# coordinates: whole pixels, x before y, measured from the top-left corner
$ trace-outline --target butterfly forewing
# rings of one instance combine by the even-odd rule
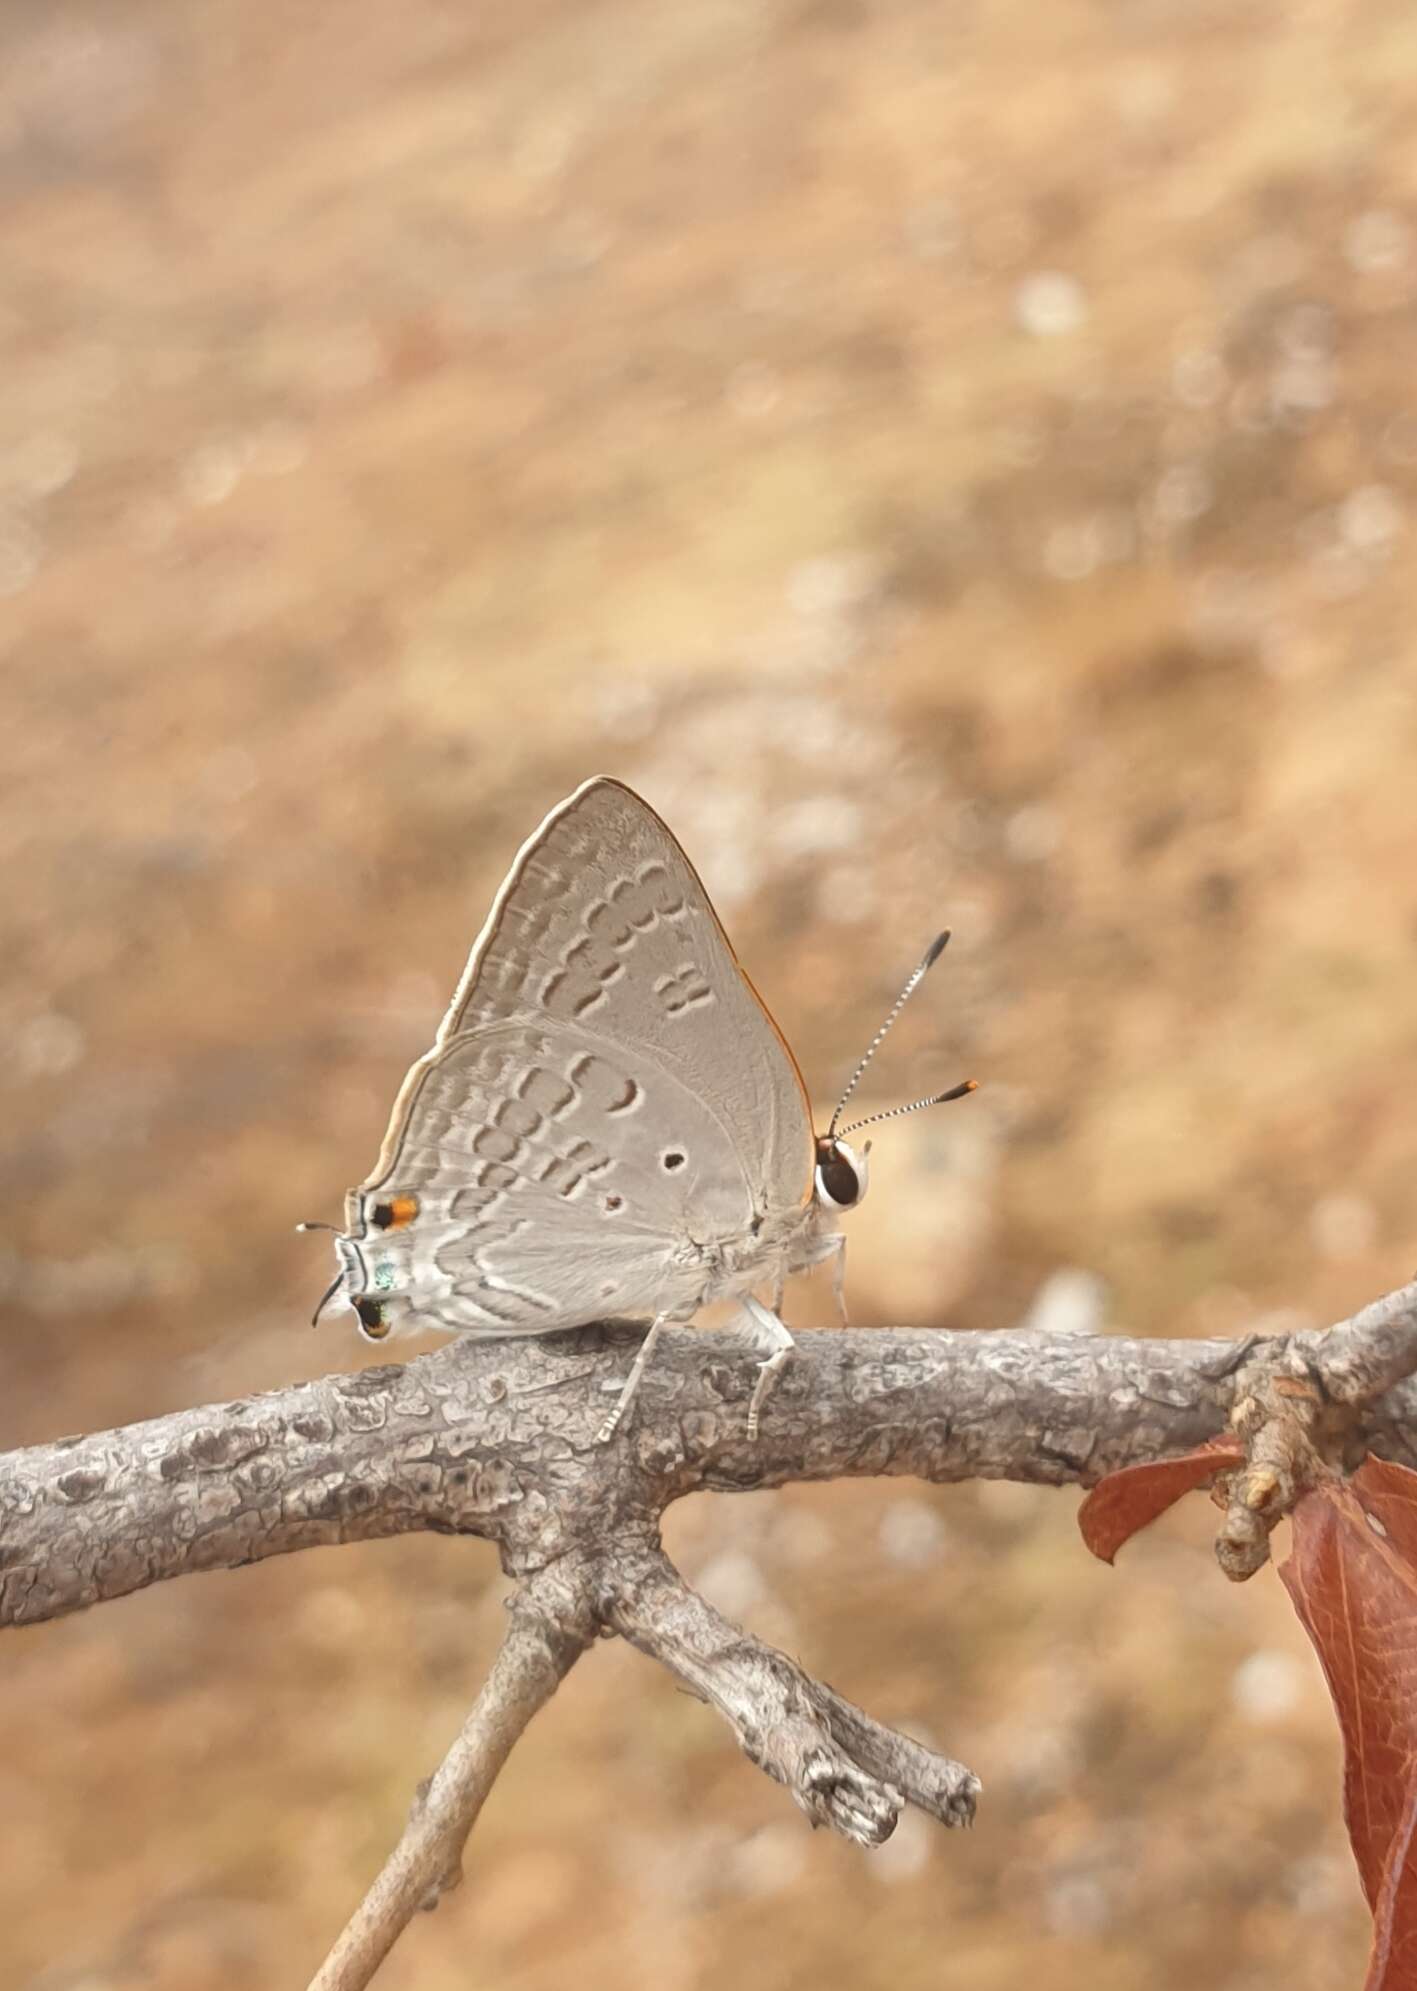
[[[480,937],[434,1046],[405,1080],[376,1173],[351,1198],[352,1225],[395,1192],[416,1199],[417,1220],[378,1239],[375,1273],[418,1314],[473,1332],[522,1334],[606,1317],[692,1307],[700,1295],[694,1248],[722,1239],[739,1245],[809,1201],[813,1150],[809,1108],[793,1059],[738,965],[700,882],[666,826],[632,791],[604,778],[586,785],[549,817],[519,856]]]

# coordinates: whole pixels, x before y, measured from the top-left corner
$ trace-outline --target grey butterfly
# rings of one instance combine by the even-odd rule
[[[696,873],[664,822],[627,786],[605,776],[588,781],[550,813],[515,858],[432,1045],[403,1081],[375,1170],[346,1197],[345,1231],[334,1236],[339,1270],[315,1317],[338,1295],[352,1307],[367,1339],[421,1326],[485,1337],[535,1336],[619,1317],[652,1323],[616,1405],[598,1435],[608,1440],[628,1407],[660,1329],[721,1298],[737,1298],[766,1355],[749,1411],[749,1434],[793,1344],[778,1315],[787,1276],[835,1258],[840,1298],[840,1212],[859,1203],[867,1187],[866,1161],[832,1125],[816,1139],[804,1083],[785,1041],[739,964]],[[918,968],[847,1088],[843,1106],[873,1050],[948,936],[942,936]]]

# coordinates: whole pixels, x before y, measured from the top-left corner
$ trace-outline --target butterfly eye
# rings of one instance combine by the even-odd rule
[[[353,1302],[362,1332],[366,1338],[376,1341],[386,1338],[390,1331],[390,1323],[385,1320],[382,1304],[366,1297],[360,1297]]]
[[[864,1155],[859,1155],[843,1141],[822,1139],[817,1142],[816,1191],[818,1200],[829,1208],[850,1209],[864,1198],[868,1184],[868,1169]]]

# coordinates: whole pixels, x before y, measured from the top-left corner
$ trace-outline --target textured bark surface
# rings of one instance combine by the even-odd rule
[[[686,1329],[665,1332],[629,1428],[609,1447],[593,1442],[608,1396],[637,1344],[634,1331],[609,1329],[517,1342],[458,1341],[409,1363],[334,1376],[242,1401],[196,1408],[110,1431],[0,1455],[0,1625],[35,1623],[191,1571],[227,1568],[293,1550],[425,1529],[495,1540],[510,1573],[528,1572],[587,1539],[604,1541],[633,1517],[648,1523],[676,1498],[696,1490],[750,1490],[801,1480],[905,1474],[940,1483],[980,1477],[1087,1486],[1116,1468],[1186,1450],[1223,1431],[1254,1344],[898,1329],[805,1334],[771,1401],[758,1442],[748,1443],[744,1419],[758,1359],[741,1335]],[[1373,1395],[1363,1426],[1379,1454],[1417,1464],[1417,1388],[1391,1384],[1417,1356],[1417,1288],[1406,1288],[1329,1333],[1260,1344],[1271,1361],[1284,1349],[1301,1374],[1315,1362],[1355,1404]]]
[[[712,1705],[729,1723],[747,1757],[789,1790],[814,1825],[828,1824],[862,1845],[878,1845],[891,1835],[904,1798],[949,1827],[971,1823],[980,1785],[966,1768],[881,1725],[788,1659],[746,1635],[688,1587],[662,1552],[618,1558],[616,1590],[606,1616],[611,1628],[664,1665],[692,1692]]]
[[[610,1447],[593,1442],[608,1396],[600,1386],[623,1374],[637,1337],[610,1330],[520,1342],[458,1341],[403,1366],[375,1368],[0,1456],[0,1624],[33,1623],[191,1571],[217,1569],[303,1548],[427,1529],[494,1539],[511,1573],[534,1569],[588,1535],[605,1540],[632,1514],[648,1520],[686,1492],[770,1487],[789,1481],[902,1473],[941,1482],[979,1476],[1085,1483],[1118,1466],[1193,1445],[1223,1428],[1232,1392],[1221,1371],[1232,1344],[979,1335],[903,1330],[804,1335],[753,1445],[743,1429],[757,1358],[743,1337],[685,1329],[665,1333],[630,1426]]]
[[[1417,1465],[1417,1286],[1408,1286],[1326,1333],[1207,1342],[898,1329],[804,1334],[770,1401],[756,1442],[745,1434],[759,1357],[742,1336],[685,1329],[664,1334],[628,1424],[609,1445],[595,1438],[640,1336],[615,1326],[528,1341],[455,1341],[429,1356],[0,1456],[0,1626],[31,1625],[187,1572],[226,1568],[303,1548],[424,1529],[489,1538],[519,1585],[507,1641],[457,1743],[420,1794],[404,1835],[314,1982],[320,1991],[367,1985],[406,1922],[458,1881],[466,1836],[516,1737],[599,1633],[622,1635],[722,1714],[747,1757],[788,1790],[806,1816],[868,1846],[882,1843],[909,1802],[948,1826],[971,1822],[980,1786],[966,1767],[880,1725],[786,1657],[731,1624],[686,1585],[659,1545],[662,1511],[690,1491],[767,1489],[790,1481],[905,1474],[939,1483],[979,1477],[1086,1486],[1121,1468],[1172,1457],[1229,1431],[1243,1449],[1219,1546],[1228,1574],[1246,1575],[1267,1556],[1269,1532],[1319,1468],[1348,1468],[1367,1451]]]

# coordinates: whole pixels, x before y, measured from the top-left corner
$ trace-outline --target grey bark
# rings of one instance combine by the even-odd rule
[[[466,1834],[518,1734],[598,1632],[623,1635],[721,1713],[748,1757],[786,1787],[807,1816],[869,1846],[887,1838],[907,1801],[948,1825],[971,1821],[979,1783],[965,1767],[885,1728],[785,1657],[730,1624],[685,1585],[659,1545],[662,1511],[687,1492],[763,1489],[801,1480],[904,1474],[939,1483],[981,1477],[1086,1487],[1116,1469],[1181,1453],[1231,1428],[1243,1437],[1248,1463],[1231,1500],[1249,1535],[1229,1574],[1248,1574],[1267,1553],[1268,1532],[1314,1463],[1342,1469],[1366,1449],[1417,1466],[1417,1284],[1325,1332],[1229,1342],[892,1329],[804,1334],[770,1401],[756,1442],[745,1431],[759,1357],[741,1336],[685,1328],[664,1333],[628,1424],[608,1446],[595,1436],[638,1342],[636,1330],[614,1326],[528,1341],[457,1340],[431,1355],[0,1456],[0,1627],[32,1625],[181,1574],[230,1567],[298,1549],[425,1529],[488,1538],[519,1585],[508,1638],[463,1732],[417,1802],[404,1836],[315,1981],[315,1991],[350,1991],[367,1983],[407,1920],[457,1881]]]
[[[634,1352],[634,1331],[608,1329],[521,1341],[459,1340],[411,1362],[327,1377],[245,1400],[181,1411],[127,1427],[0,1454],[0,1626],[32,1624],[192,1571],[228,1568],[294,1550],[421,1530],[478,1535],[496,1542],[510,1574],[529,1572],[589,1536],[607,1539],[624,1518],[650,1519],[687,1492],[763,1489],[795,1481],[905,1474],[940,1483],[979,1477],[1086,1486],[1119,1467],[1184,1451],[1224,1429],[1252,1343],[894,1329],[803,1334],[754,1444],[743,1429],[757,1358],[741,1336],[693,1329],[666,1330],[628,1429],[607,1448],[594,1443],[607,1392]],[[1330,1333],[1333,1392],[1364,1405],[1363,1432],[1381,1455],[1417,1465],[1417,1386],[1397,1382],[1417,1359],[1417,1285],[1390,1296]],[[1316,1362],[1326,1337],[1306,1334],[1264,1344]]]

